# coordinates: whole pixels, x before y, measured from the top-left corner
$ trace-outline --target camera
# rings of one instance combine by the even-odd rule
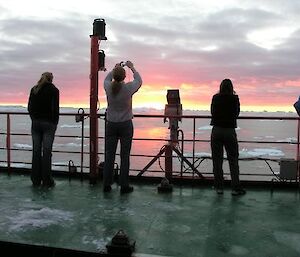
[[[178,142],[178,121],[181,121],[182,110],[182,106],[178,89],[174,89],[176,90],[168,90],[167,93],[167,100],[168,104],[165,105],[165,109],[164,114],[165,116],[164,120],[164,124],[169,118],[169,128],[171,131],[170,138],[172,142]],[[173,116],[180,116],[178,117],[171,117]]]
[[[125,67],[126,66],[126,62],[122,61],[121,60],[120,65],[121,67]]]

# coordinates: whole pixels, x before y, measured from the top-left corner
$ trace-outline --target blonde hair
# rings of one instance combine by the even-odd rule
[[[52,83],[53,79],[53,74],[50,72],[44,72],[41,76],[41,77],[37,83],[34,87],[33,90],[34,94],[37,94],[44,84],[48,83]]]
[[[113,80],[111,84],[112,88],[112,93],[113,95],[117,95],[121,89],[122,85],[122,83],[124,80],[126,76],[126,72],[124,68],[120,66],[118,66],[113,69],[113,76],[114,82]]]

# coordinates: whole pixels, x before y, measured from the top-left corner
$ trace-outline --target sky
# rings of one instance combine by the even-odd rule
[[[0,105],[27,105],[28,97],[31,87],[35,85],[44,71],[51,71],[54,75],[54,84],[60,89],[60,106],[88,107],[90,94],[90,35],[93,29],[93,21],[98,18],[105,19],[107,40],[100,42],[99,50],[105,50],[105,64],[108,71],[118,62],[131,60],[143,78],[143,86],[133,97],[133,107],[165,108],[167,89],[179,89],[183,109],[209,110],[212,96],[218,92],[220,82],[225,78],[230,78],[233,82],[235,90],[239,96],[242,110],[248,111],[294,111],[293,103],[297,100],[300,94],[300,1],[296,0],[191,0],[121,0],[52,1],[16,0],[0,0]],[[99,98],[100,108],[106,108],[106,98],[102,85],[107,72],[99,71]],[[131,71],[127,70],[126,82],[132,79]]]

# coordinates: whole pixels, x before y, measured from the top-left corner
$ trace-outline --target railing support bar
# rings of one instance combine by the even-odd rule
[[[10,114],[7,114],[7,126],[6,141],[7,157],[7,164],[8,174],[10,174],[11,162],[11,142],[10,138],[11,130],[10,118]]]
[[[296,158],[297,162],[297,171],[298,177],[297,175],[298,183],[300,183],[300,159],[299,154],[300,148],[299,150],[300,146],[299,144],[300,138],[300,119],[298,119],[297,126],[297,154]]]

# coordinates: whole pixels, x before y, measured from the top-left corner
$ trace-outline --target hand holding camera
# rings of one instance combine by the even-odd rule
[[[117,63],[115,67],[119,66],[124,67],[126,66],[132,70],[132,72],[135,72],[134,64],[130,61],[125,61],[127,62],[121,61],[123,62]]]
[[[126,61],[125,65],[129,68],[132,69],[134,66],[132,62],[130,61]]]

